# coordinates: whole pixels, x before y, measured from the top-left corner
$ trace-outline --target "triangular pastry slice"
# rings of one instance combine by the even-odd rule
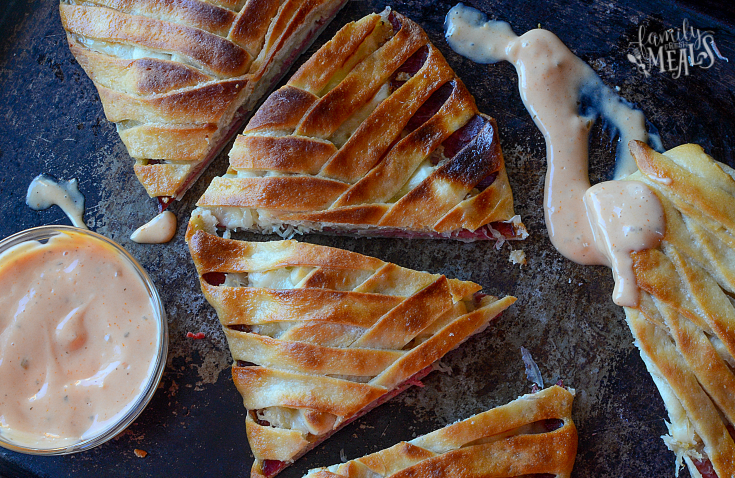
[[[387,10],[346,25],[296,72],[287,84],[272,94],[254,115],[230,152],[230,167],[226,175],[214,179],[197,204],[217,217],[220,225],[227,228],[280,234],[286,238],[294,233],[317,232],[414,237],[449,237],[463,240],[524,238],[527,234],[513,208],[513,200],[494,119],[479,112],[471,95],[421,28],[403,15]]]
[[[558,385],[532,394],[525,395],[507,404],[476,415],[423,436],[348,462],[310,471],[304,478],[367,478],[451,477],[456,478],[485,477],[503,478],[539,476],[562,478],[569,478],[574,464],[578,442],[576,428],[571,417],[573,394]]]
[[[656,192],[664,208],[666,228],[660,247],[632,253],[634,270],[641,295],[638,307],[624,309],[642,357],[660,392],[669,414],[669,435],[664,437],[666,444],[677,456],[677,470],[683,459],[693,477],[735,477],[735,260],[735,171],[706,155],[700,146],[688,144],[660,154],[639,142],[631,142],[631,148],[640,171],[629,177],[643,182]]]
[[[206,300],[216,309],[234,360],[232,376],[248,410],[245,426],[255,461],[252,468],[252,477],[272,476],[338,429],[412,385],[433,370],[434,363],[473,334],[482,330],[516,299],[512,297],[498,298],[479,294],[480,285],[424,272],[411,270],[367,256],[343,250],[294,241],[246,242],[222,238],[215,234],[216,219],[207,212],[193,214],[186,236]]]
[[[174,1],[142,0],[61,0],[60,13],[72,53],[97,87],[108,120],[116,123],[121,139],[134,159],[136,175],[150,196],[159,197],[165,205],[172,198],[179,199],[241,126],[258,101],[287,70],[318,33],[335,15],[346,0],[188,0]]]

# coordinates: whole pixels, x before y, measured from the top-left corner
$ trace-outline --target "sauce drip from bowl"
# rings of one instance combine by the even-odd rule
[[[38,211],[46,209],[54,205],[58,205],[69,218],[74,226],[84,229],[88,229],[83,219],[84,211],[84,196],[79,192],[77,179],[73,179],[68,181],[58,180],[47,174],[40,174],[32,180],[29,186],[26,197],[26,204],[31,208]]]
[[[524,105],[543,134],[546,143],[547,169],[545,181],[544,210],[547,227],[551,242],[560,253],[572,261],[586,265],[606,265],[612,267],[616,283],[615,302],[621,305],[636,306],[638,301],[638,291],[634,280],[630,252],[659,246],[665,227],[663,209],[656,195],[642,183],[630,181],[622,189],[612,181],[603,183],[591,193],[588,203],[599,214],[605,215],[619,210],[621,215],[617,219],[605,217],[590,219],[584,198],[591,186],[588,174],[588,153],[590,129],[596,118],[601,115],[619,131],[616,180],[631,174],[638,169],[628,147],[631,140],[649,141],[644,115],[611,91],[587,64],[578,58],[552,33],[546,30],[534,29],[518,37],[506,22],[486,21],[486,16],[478,10],[458,4],[449,11],[445,22],[447,42],[458,53],[480,63],[492,63],[503,60],[514,63],[519,79],[519,89]],[[579,111],[584,98],[589,105],[583,114]],[[625,194],[602,194],[612,190]]]

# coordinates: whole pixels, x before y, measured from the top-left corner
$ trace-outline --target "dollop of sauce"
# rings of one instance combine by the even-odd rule
[[[174,236],[176,232],[177,222],[176,216],[171,211],[164,211],[156,216],[151,220],[137,229],[130,237],[131,240],[137,243],[159,244],[169,242]]]
[[[58,180],[46,174],[40,174],[32,180],[29,186],[26,197],[26,204],[34,210],[43,210],[55,205],[59,206],[62,210],[69,218],[74,226],[79,228],[88,229],[83,219],[84,209],[84,196],[79,192],[77,179],[73,179],[68,181]]]
[[[82,233],[61,233],[45,242],[29,241],[13,247],[0,256],[0,360],[0,433],[15,443],[36,448],[53,448],[67,446],[102,433],[116,424],[144,392],[155,369],[161,331],[151,297],[137,272],[112,246]]]
[[[506,22],[487,21],[485,14],[459,3],[448,12],[445,25],[448,44],[458,53],[480,63],[491,63],[503,60],[513,63],[519,77],[519,89],[523,102],[545,139],[547,158],[544,205],[545,218],[551,242],[562,255],[580,264],[612,266],[616,282],[615,302],[621,305],[637,306],[637,288],[629,283],[633,275],[630,252],[658,246],[665,227],[663,209],[657,197],[642,183],[629,181],[629,186],[643,195],[603,194],[597,192],[618,188],[614,181],[602,183],[591,195],[590,204],[602,201],[597,207],[600,215],[625,210],[624,219],[589,219],[584,197],[591,186],[588,174],[588,155],[589,135],[593,122],[601,116],[611,123],[619,133],[615,178],[619,179],[635,172],[637,168],[627,145],[632,140],[659,142],[648,135],[644,114],[632,107],[608,88],[588,65],[578,58],[552,33],[546,30],[534,29],[518,37]],[[662,234],[633,233],[643,229],[643,224]],[[609,231],[625,225],[627,233]],[[615,238],[613,245],[603,238]],[[627,253],[628,261],[622,259]]]
[[[616,278],[613,299],[616,304],[634,306],[638,304],[639,292],[633,271],[631,253],[659,244],[664,235],[663,208],[659,200],[651,190],[639,181],[608,181],[593,186],[585,192],[584,202],[597,249],[603,253]]]

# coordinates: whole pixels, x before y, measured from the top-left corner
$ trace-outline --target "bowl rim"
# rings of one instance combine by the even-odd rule
[[[110,440],[125,430],[143,411],[149,403],[158,387],[167,363],[169,339],[167,317],[163,302],[155,285],[144,268],[140,264],[128,251],[115,241],[91,230],[65,225],[44,225],[23,230],[0,240],[0,257],[14,247],[27,242],[47,240],[59,234],[77,234],[101,241],[114,249],[137,273],[149,294],[158,324],[157,351],[154,357],[155,367],[151,368],[152,372],[148,377],[144,391],[135,397],[133,405],[114,423],[92,436],[67,445],[49,448],[42,448],[15,442],[0,432],[0,447],[21,453],[35,455],[65,455],[89,450]]]

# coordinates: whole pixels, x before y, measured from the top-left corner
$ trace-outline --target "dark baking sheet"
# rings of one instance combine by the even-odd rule
[[[548,243],[541,206],[545,164],[544,143],[518,98],[516,77],[512,65],[479,66],[454,54],[443,41],[443,18],[454,2],[418,0],[391,3],[394,8],[421,23],[475,96],[481,109],[497,118],[516,206],[532,236],[520,246],[529,260],[523,269],[508,262],[509,249],[494,250],[491,243],[465,244],[447,241],[364,239],[310,236],[302,240],[346,248],[406,266],[476,281],[492,294],[513,294],[520,300],[491,327],[443,359],[453,373],[434,373],[424,380],[425,388],[413,388],[351,424],[281,474],[283,478],[300,477],[310,467],[327,465],[377,450],[511,400],[529,390],[519,347],[529,348],[549,384],[561,379],[577,391],[574,415],[580,438],[575,477],[674,476],[674,457],[663,444],[665,410],[624,323],[623,311],[609,300],[613,284],[607,268],[578,266],[562,258]],[[244,407],[229,375],[230,357],[214,311],[204,301],[182,237],[190,210],[210,179],[226,170],[226,156],[222,154],[192,191],[172,208],[180,220],[177,239],[166,245],[136,245],[129,240],[130,232],[155,214],[155,206],[135,179],[128,156],[112,125],[106,121],[94,86],[71,56],[59,21],[57,0],[4,0],[0,7],[0,195],[0,237],[29,227],[68,222],[58,208],[39,213],[24,206],[25,191],[32,178],[43,171],[64,179],[77,178],[87,203],[86,221],[91,228],[121,243],[146,267],[162,295],[169,315],[171,349],[161,387],[139,419],[122,436],[89,452],[61,457],[33,457],[0,450],[0,476],[247,476],[252,460],[244,429]],[[734,165],[732,146],[735,128],[733,64],[718,60],[710,70],[694,68],[688,77],[676,78],[656,72],[646,79],[625,58],[641,24],[651,32],[680,26],[685,18],[701,30],[712,30],[721,53],[735,62],[735,43],[732,5],[648,2],[506,0],[466,2],[508,22],[520,34],[540,24],[556,33],[611,86],[619,86],[621,95],[638,105],[660,131],[665,147],[696,141],[718,160]],[[591,171],[593,182],[610,176],[614,147],[601,127],[595,127]],[[351,1],[309,51],[313,51],[345,23],[384,7],[385,1]],[[204,340],[186,339],[187,331],[207,333]],[[143,460],[132,454],[135,447],[150,453]]]

